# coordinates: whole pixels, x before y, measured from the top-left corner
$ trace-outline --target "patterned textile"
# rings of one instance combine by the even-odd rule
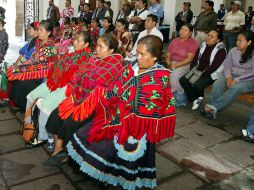
[[[48,88],[52,91],[56,90],[58,88],[64,87],[71,79],[74,73],[83,65],[87,63],[91,55],[91,51],[90,48],[86,48],[81,50],[73,52],[74,53],[68,53],[61,57],[60,58],[52,67],[49,72],[49,74],[47,80],[47,84]]]
[[[174,134],[175,118],[175,102],[170,85],[170,71],[159,65],[155,66],[135,77],[132,67],[129,64],[123,72],[119,81],[118,80],[111,89],[106,92],[100,103],[93,120],[93,126],[90,132],[88,142],[99,141],[105,139],[112,139],[117,133],[118,139],[118,143],[123,144],[127,141],[129,136],[131,136],[138,140],[140,140],[147,133],[147,140],[152,143],[158,142],[166,138],[172,137]]]
[[[41,43],[36,44],[35,51],[30,59],[25,62],[21,65],[16,67],[14,66],[9,67],[7,74],[8,80],[12,81],[13,80],[26,80],[39,79],[47,77],[49,69],[51,68],[53,61],[57,59],[56,53],[57,53],[55,48],[54,47],[55,43],[54,40],[50,39],[44,44],[42,46]]]
[[[109,87],[96,110],[94,118],[92,120],[77,131],[67,145],[68,154],[79,166],[81,171],[98,180],[116,186],[118,185],[127,190],[133,190],[144,187],[154,189],[156,185],[155,148],[155,143],[165,138],[173,136],[175,121],[175,112],[174,99],[171,92],[169,77],[170,77],[170,71],[157,64],[153,67],[135,77],[131,65],[127,66],[116,83]]]
[[[119,54],[114,54],[101,59],[95,58],[90,58],[89,62],[81,67],[78,72],[76,72],[70,84],[67,89],[66,95],[68,98],[63,101],[59,106],[59,115],[62,119],[66,119],[68,117],[72,114],[73,119],[76,121],[84,120],[95,110],[96,106],[104,92],[104,88],[110,86],[108,85],[118,77],[120,72],[123,67],[123,57]]]

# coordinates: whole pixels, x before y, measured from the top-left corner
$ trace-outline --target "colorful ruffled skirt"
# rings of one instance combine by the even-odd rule
[[[92,123],[91,121],[75,133],[72,139],[67,145],[68,154],[70,155],[72,159],[78,163],[82,172],[102,182],[105,182],[114,186],[120,185],[123,189],[130,190],[134,190],[138,188],[144,187],[152,189],[156,187],[156,178],[155,155],[155,144],[148,143],[145,135],[139,140],[129,137],[127,142],[123,145],[117,143],[117,136],[115,136],[114,140],[103,140],[99,142],[95,142],[90,144],[86,141]]]

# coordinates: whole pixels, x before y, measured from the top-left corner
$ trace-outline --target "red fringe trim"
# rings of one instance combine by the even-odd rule
[[[72,119],[73,117],[74,121],[81,121],[87,118],[95,111],[96,107],[99,102],[101,98],[104,94],[105,93],[105,89],[96,87],[89,95],[81,104],[75,106],[73,101],[72,96],[71,96],[67,98],[59,104],[59,115],[62,120],[67,119],[72,113]]]
[[[20,73],[13,73],[13,67],[10,67],[7,72],[7,77],[9,81],[16,80],[26,80],[39,79],[47,77],[49,70],[43,70],[30,72]]]
[[[93,125],[89,133],[88,141],[89,143],[96,142],[103,140],[112,140],[115,134],[118,134],[118,143],[123,144],[127,141],[129,136],[133,136],[134,138],[140,140],[146,133],[147,135],[146,139],[152,143],[157,143],[167,138],[170,138],[174,136],[174,130],[176,118],[175,114],[170,116],[161,118],[162,119],[150,118],[140,117],[135,114],[131,114],[124,118],[121,124],[113,126],[103,126],[106,121],[104,114],[103,109],[99,109],[102,110],[97,112],[93,120]]]

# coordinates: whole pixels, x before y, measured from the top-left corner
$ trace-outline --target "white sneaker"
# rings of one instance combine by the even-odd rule
[[[203,97],[199,97],[198,99],[194,100],[192,108],[192,110],[194,110],[198,109],[200,105],[203,100]]]

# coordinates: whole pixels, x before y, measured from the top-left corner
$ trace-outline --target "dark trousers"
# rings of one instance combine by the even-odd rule
[[[193,102],[195,100],[200,97],[204,97],[204,92],[205,88],[213,84],[214,81],[209,74],[209,76],[206,76],[202,75],[193,85],[189,83],[189,82],[184,76],[180,78],[180,83],[184,90],[187,97],[189,101],[189,102]]]

